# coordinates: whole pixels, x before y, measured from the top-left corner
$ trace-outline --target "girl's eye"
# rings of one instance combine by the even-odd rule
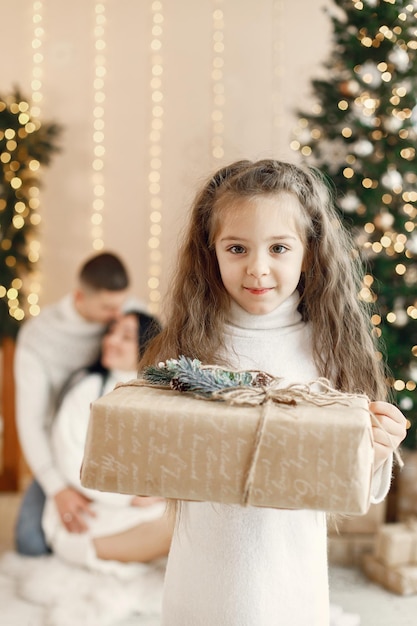
[[[243,246],[239,245],[234,245],[229,248],[229,251],[233,253],[234,254],[242,254],[245,252],[245,248]]]
[[[275,254],[281,254],[287,251],[287,249],[284,245],[280,244],[276,244],[271,247],[271,252]]]

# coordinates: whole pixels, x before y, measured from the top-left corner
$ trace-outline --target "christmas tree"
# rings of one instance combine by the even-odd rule
[[[37,256],[30,248],[31,238],[40,221],[38,210],[39,206],[38,190],[40,185],[39,174],[41,165],[49,163],[51,156],[58,148],[55,142],[61,130],[58,124],[43,124],[37,119],[31,116],[29,101],[21,95],[20,90],[16,89],[6,97],[0,97],[0,337],[16,335],[19,325],[25,314],[24,291],[24,280],[36,264]]]
[[[375,335],[380,338],[390,372],[390,382],[395,401],[413,424],[404,444],[416,448],[417,408],[417,171],[416,156],[417,126],[417,0],[333,0],[329,13],[333,28],[333,48],[329,59],[324,65],[326,79],[312,80],[313,104],[311,111],[298,111],[298,122],[292,147],[300,152],[305,164],[318,166],[334,184],[337,204],[345,223],[352,232],[367,269],[367,274],[359,297],[375,305],[375,313],[372,317]]]

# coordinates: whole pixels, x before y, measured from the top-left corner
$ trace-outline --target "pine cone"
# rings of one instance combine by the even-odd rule
[[[268,374],[264,372],[261,372],[257,373],[252,383],[254,387],[264,387],[269,385],[272,379],[272,377]]]
[[[171,379],[170,383],[170,387],[175,390],[182,392],[184,392],[188,390],[188,385],[180,380],[179,378],[175,377]]]

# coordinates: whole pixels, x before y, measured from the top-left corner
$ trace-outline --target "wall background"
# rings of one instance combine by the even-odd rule
[[[332,0],[119,0],[13,0],[0,0],[0,34],[1,50],[0,93],[4,96],[17,84],[28,98],[33,92],[34,15],[41,15],[41,88],[41,120],[63,124],[62,150],[42,173],[40,244],[42,253],[38,265],[41,283],[40,304],[45,305],[72,289],[78,265],[94,252],[91,220],[97,188],[92,165],[94,158],[94,112],[98,95],[104,97],[100,146],[104,148],[103,167],[98,176],[104,190],[101,227],[104,247],[120,254],[130,268],[134,293],[155,308],[167,288],[179,234],[195,190],[213,169],[238,158],[256,159],[270,156],[296,161],[299,155],[289,148],[296,122],[295,107],[310,108],[310,80],[324,72],[322,65],[330,48],[331,22],[323,10]],[[94,82],[98,53],[105,68],[101,86]],[[97,40],[105,42],[104,50],[96,52]],[[102,20],[101,31],[97,31],[97,15]]]

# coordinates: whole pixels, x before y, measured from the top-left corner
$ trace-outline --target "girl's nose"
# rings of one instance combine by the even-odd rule
[[[249,260],[247,268],[247,273],[253,276],[258,277],[269,274],[269,265],[266,258],[264,254],[257,254],[252,256]]]

